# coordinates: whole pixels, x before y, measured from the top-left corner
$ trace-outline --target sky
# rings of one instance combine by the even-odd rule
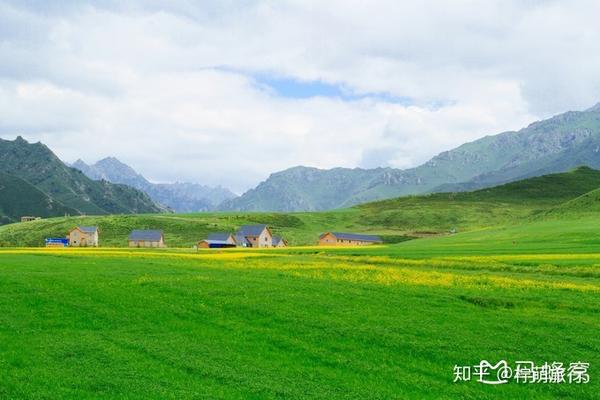
[[[421,164],[438,153],[484,136],[521,128],[534,121],[566,111],[585,109],[600,101],[600,1],[462,1],[334,1],[168,0],[94,1],[0,0],[0,138],[12,139],[19,134],[31,142],[42,141],[67,163],[82,157],[89,164],[107,156],[115,156],[156,182],[186,181],[225,186],[240,194],[268,177],[271,173],[298,165],[319,167],[408,168]]]

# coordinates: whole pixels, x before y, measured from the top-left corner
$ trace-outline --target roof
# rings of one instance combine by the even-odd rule
[[[64,238],[45,238],[45,242],[48,243],[67,243],[69,242],[68,239]]]
[[[163,230],[133,230],[130,234],[128,238],[129,240],[138,241],[160,241],[163,236]]]
[[[370,242],[382,242],[381,237],[374,235],[369,235],[349,233],[333,232],[328,232],[321,235],[320,238],[321,238],[329,233],[333,235],[338,239],[348,240],[352,240]]]
[[[218,232],[220,233],[212,233],[208,235],[208,240],[206,241],[227,241],[232,234],[228,233]]]
[[[259,236],[267,226],[267,225],[262,224],[258,224],[256,225],[245,225],[241,226],[236,235],[249,236]]]
[[[94,233],[99,230],[97,226],[77,226],[77,227],[73,229],[78,229],[82,232],[87,233]]]
[[[273,236],[272,240],[272,244],[275,246],[279,244],[282,240],[285,244],[285,240],[281,237],[277,236]]]
[[[245,236],[238,233],[235,236],[235,238],[236,244],[241,245],[245,244],[249,244],[250,243],[246,238]]]

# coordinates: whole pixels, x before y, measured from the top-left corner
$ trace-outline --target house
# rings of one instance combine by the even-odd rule
[[[236,244],[235,239],[233,234],[229,233],[213,233],[208,235],[208,240],[217,241],[222,241],[231,244],[235,245]]]
[[[130,234],[128,238],[129,247],[144,247],[161,248],[166,247],[163,231],[161,230],[133,230]]]
[[[275,247],[286,247],[288,243],[287,242],[286,240],[281,237],[277,236],[273,236],[272,241],[272,246]]]
[[[45,241],[45,246],[48,247],[68,247],[70,241],[66,238],[46,238]]]
[[[67,237],[69,246],[78,247],[97,247],[99,243],[99,230],[97,226],[77,226],[70,231]]]
[[[259,225],[245,225],[240,228],[236,234],[235,239],[238,246],[245,247],[261,248],[270,247],[273,245],[272,238],[273,238],[269,226],[261,224]]]
[[[40,218],[42,217],[29,216],[22,216],[21,218],[21,222],[28,222],[38,220],[42,219]]]
[[[236,243],[235,238],[232,234],[228,233],[213,233],[208,236],[208,239],[200,241],[197,246],[200,248],[223,248],[236,247]]]
[[[379,244],[383,242],[379,236],[348,233],[332,232],[327,232],[319,236],[319,245],[330,246],[359,246],[364,245]]]
[[[251,244],[246,238],[243,234],[237,233],[236,233],[234,237],[236,244],[237,247],[251,247]]]

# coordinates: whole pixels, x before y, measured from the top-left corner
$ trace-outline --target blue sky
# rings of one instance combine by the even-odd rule
[[[392,94],[383,92],[375,93],[357,93],[342,84],[333,84],[320,81],[304,81],[288,77],[282,77],[277,75],[266,73],[261,74],[253,74],[252,76],[256,81],[259,86],[268,87],[278,96],[295,99],[301,99],[315,97],[322,97],[337,98],[346,101],[355,101],[365,99],[371,99],[405,105],[409,105],[414,104],[414,101],[408,97],[396,96]]]

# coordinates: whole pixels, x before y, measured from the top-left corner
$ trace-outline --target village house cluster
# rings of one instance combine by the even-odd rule
[[[272,235],[271,229],[266,225],[244,225],[235,233],[222,232],[210,234],[207,239],[203,240],[198,243],[198,248],[220,248],[243,247],[261,248],[276,247],[285,247],[289,244],[284,238]],[[324,246],[359,246],[377,244],[382,244],[380,236],[349,233],[333,232],[326,232],[319,236],[318,244]]]
[[[289,243],[282,237],[273,235],[270,226],[263,224],[243,225],[235,233],[223,232],[211,233],[207,239],[202,240],[197,243],[197,248],[231,248],[235,247],[250,248],[267,248],[286,247]],[[99,246],[100,229],[96,226],[77,226],[72,229],[65,238],[47,238],[45,242],[47,247],[95,247]],[[324,246],[362,246],[382,243],[380,236],[349,233],[333,232],[326,232],[319,236],[318,244]],[[165,236],[162,230],[132,230],[127,239],[129,247],[142,248],[166,248]]]
[[[198,243],[198,248],[220,248],[243,247],[259,248],[282,247],[287,247],[287,241],[281,237],[273,235],[268,225],[260,224],[258,225],[244,225],[236,233],[230,233],[224,232],[210,234],[207,239],[203,240]]]

